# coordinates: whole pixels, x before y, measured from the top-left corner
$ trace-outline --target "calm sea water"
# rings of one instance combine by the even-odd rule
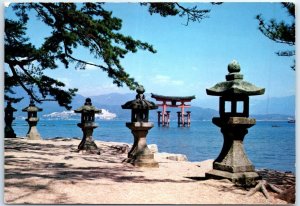
[[[249,129],[244,141],[244,147],[249,158],[256,168],[266,168],[284,171],[291,171],[295,174],[295,124],[284,122],[263,122],[259,121],[256,125]],[[208,159],[215,159],[221,150],[223,143],[223,137],[219,128],[209,121],[193,121],[190,128],[185,128],[177,127],[177,122],[172,122],[169,128],[155,126],[148,132],[147,141],[148,144],[157,144],[160,152],[177,153],[184,154],[188,157],[189,161],[200,161]],[[76,126],[79,120],[40,120],[37,127],[39,132],[44,139],[58,137],[82,137],[81,129]],[[95,129],[93,137],[97,140],[132,143],[133,137],[130,131],[125,125],[125,121],[106,121],[97,121],[99,127]],[[15,120],[13,126],[17,136],[25,136],[28,130],[27,122],[24,120]]]

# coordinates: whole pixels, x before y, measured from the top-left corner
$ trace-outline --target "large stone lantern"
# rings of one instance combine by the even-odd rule
[[[159,107],[155,103],[145,100],[144,94],[145,90],[142,86],[139,86],[136,91],[137,92],[136,99],[128,102],[122,105],[122,109],[131,109],[131,122],[127,122],[126,125],[131,131],[134,137],[134,142],[132,147],[128,154],[128,158],[123,161],[130,163],[136,166],[143,167],[159,167],[158,163],[154,159],[154,154],[150,150],[147,145],[146,140],[146,136],[149,130],[154,126],[153,122],[148,122],[149,116],[149,110],[156,109]]]
[[[219,105],[219,111],[220,117],[215,117],[211,120],[214,124],[221,128],[221,131],[224,137],[223,147],[218,157],[213,163],[213,170],[205,174],[207,178],[225,178],[230,180],[235,183],[240,183],[250,185],[255,183],[254,181],[260,177],[255,171],[254,166],[248,158],[244,150],[243,139],[248,132],[248,128],[252,127],[256,123],[255,119],[249,117],[249,96],[264,94],[265,89],[257,87],[250,83],[243,80],[243,76],[240,72],[240,65],[235,61],[234,61],[228,65],[228,69],[229,73],[226,77],[226,81],[217,84],[211,88],[206,90],[207,95],[220,96]]]
[[[13,117],[13,113],[17,110],[11,106],[11,102],[9,100],[7,103],[7,107],[5,109],[5,138],[16,138],[16,134],[15,134],[13,129],[12,127],[12,123],[15,118]]]
[[[36,127],[37,123],[39,120],[39,118],[37,116],[37,112],[41,112],[43,110],[40,108],[36,107],[33,100],[31,98],[29,106],[21,110],[24,112],[27,112],[28,114],[28,118],[25,120],[27,121],[29,125],[29,129],[27,134],[26,137],[30,140],[40,140],[41,138]]]
[[[94,141],[92,136],[93,134],[93,130],[99,126],[95,123],[95,114],[100,113],[101,113],[101,110],[93,106],[90,98],[86,98],[84,105],[73,111],[76,113],[80,113],[81,115],[81,122],[76,125],[81,128],[83,133],[83,137],[82,140],[79,145],[78,148],[79,152],[81,150],[87,151],[85,152],[95,154],[100,154],[100,151]]]

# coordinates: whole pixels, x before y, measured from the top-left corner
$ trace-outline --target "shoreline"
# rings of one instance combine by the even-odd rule
[[[42,140],[46,140],[44,141],[53,140],[60,140],[65,141],[76,140],[80,140],[83,138],[81,137],[66,137],[58,136],[56,137],[49,137]],[[258,171],[267,170],[275,172],[284,173],[290,173],[294,175],[296,174],[296,173],[290,170],[281,170],[264,167],[256,168],[255,166],[255,170]],[[132,145],[131,143],[123,142],[107,141],[97,140],[93,140],[96,142],[111,143],[120,144],[124,144],[129,146],[130,148]],[[172,153],[161,151],[157,153],[164,153],[176,155],[175,153]],[[187,156],[188,161],[189,162],[195,162],[206,161],[204,160],[194,161],[190,161]],[[17,136],[17,138],[24,139],[26,139],[26,137],[22,136]],[[151,145],[156,145],[156,147],[159,145],[153,144],[148,144],[148,146]],[[181,153],[177,155],[184,155],[186,156],[185,154],[181,154]]]
[[[155,154],[155,160],[159,162],[159,168],[138,168],[131,165],[120,163],[127,157],[127,153],[122,153],[114,147],[129,143],[94,141],[101,150],[101,155],[90,155],[72,152],[76,148],[80,141],[75,139],[67,139],[29,140],[21,138],[5,139],[5,176],[4,199],[7,204],[119,204],[286,204],[288,203],[275,197],[276,193],[270,193],[272,198],[266,199],[262,193],[257,193],[250,197],[245,196],[248,191],[234,186],[230,181],[224,180],[203,179],[206,172],[212,169],[212,159],[199,162],[177,161],[165,158],[161,152]],[[276,172],[264,169],[262,173],[266,178],[270,178],[276,186],[283,188],[287,186],[287,182],[292,186],[295,182],[293,174]]]

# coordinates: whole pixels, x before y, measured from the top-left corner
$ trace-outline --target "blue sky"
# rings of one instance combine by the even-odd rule
[[[122,33],[152,44],[157,51],[156,55],[142,50],[128,55],[122,60],[122,64],[128,73],[141,83],[145,88],[147,93],[155,93],[165,95],[196,95],[197,99],[203,99],[208,98],[204,89],[211,87],[218,82],[224,81],[227,73],[227,66],[234,58],[241,64],[241,73],[244,74],[244,79],[258,86],[266,88],[266,93],[261,98],[295,95],[296,73],[289,68],[293,63],[293,58],[279,57],[274,52],[291,48],[283,44],[276,43],[263,36],[258,29],[258,22],[254,16],[261,13],[266,20],[273,18],[280,21],[290,19],[279,3],[227,3],[217,6],[206,3],[187,3],[182,5],[189,7],[197,4],[199,8],[212,9],[208,18],[204,19],[199,23],[194,21],[185,27],[186,18],[174,17],[162,17],[158,15],[151,15],[147,12],[147,8],[136,3],[109,3],[104,6],[113,12],[113,15],[123,20]],[[125,87],[119,88],[112,84],[112,80],[107,77],[106,73],[92,67],[84,71],[75,70],[71,67],[67,70],[62,67],[46,73],[51,76],[60,79],[69,87],[75,87],[79,89],[78,93],[84,96],[90,96],[115,92],[124,93],[133,92]],[[29,26],[28,35],[37,46],[47,34],[48,29],[36,20],[33,14]],[[75,52],[76,56],[97,64],[97,60],[93,59],[87,50],[79,48]],[[10,7],[5,9],[5,17],[13,17]]]

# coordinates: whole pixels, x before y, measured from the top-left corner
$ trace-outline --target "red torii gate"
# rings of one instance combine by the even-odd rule
[[[157,105],[162,107],[162,112],[158,110],[158,125],[162,124],[162,126],[169,126],[170,117],[170,113],[171,112],[167,111],[167,107],[174,107],[181,108],[181,112],[177,112],[178,116],[178,126],[190,126],[190,113],[192,112],[188,111],[187,111],[186,115],[184,112],[184,108],[188,108],[192,106],[190,105],[184,104],[187,102],[191,102],[192,99],[195,99],[195,96],[168,96],[159,95],[151,93],[151,97],[155,99],[157,100],[155,101],[160,101],[163,103]],[[162,117],[162,121],[161,122],[160,117]],[[186,121],[185,122],[185,117],[187,117]],[[177,104],[178,101],[181,104]]]

